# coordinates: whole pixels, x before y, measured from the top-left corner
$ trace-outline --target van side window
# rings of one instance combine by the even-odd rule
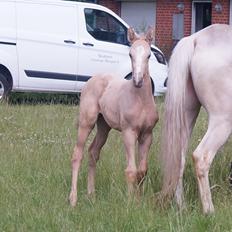
[[[128,44],[127,37],[127,28],[119,21],[115,18],[109,14],[105,12],[100,10],[90,9],[86,8],[85,11],[86,26],[87,30],[95,39],[103,41],[127,45]]]

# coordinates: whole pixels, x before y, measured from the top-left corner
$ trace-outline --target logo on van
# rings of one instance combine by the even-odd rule
[[[96,62],[103,63],[118,64],[119,64],[119,60],[114,59],[112,55],[102,54],[97,54],[97,57],[96,58],[92,58],[91,61]]]

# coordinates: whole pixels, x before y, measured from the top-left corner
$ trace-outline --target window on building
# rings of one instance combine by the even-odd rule
[[[195,22],[192,23],[194,23],[193,27],[194,31],[192,32],[196,32],[210,25],[211,25],[212,11],[212,3],[210,2],[200,2],[196,1],[198,2],[193,2],[193,14],[194,12],[193,18]]]
[[[127,28],[120,22],[115,18],[109,14],[105,12],[100,10],[90,9],[85,9],[85,13],[86,25],[87,30],[95,39],[114,43],[124,44],[128,44],[127,37]]]
[[[155,25],[156,13],[156,1],[148,1],[150,0],[142,1],[138,1],[132,0],[134,1],[122,1],[121,4],[121,17],[131,26],[138,32],[145,32],[149,26],[151,26]]]

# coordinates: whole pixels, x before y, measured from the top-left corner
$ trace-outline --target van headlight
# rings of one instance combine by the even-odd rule
[[[166,65],[167,61],[166,63],[166,60],[164,56],[161,52],[154,48],[151,48],[152,53],[154,54],[158,62],[162,64]]]

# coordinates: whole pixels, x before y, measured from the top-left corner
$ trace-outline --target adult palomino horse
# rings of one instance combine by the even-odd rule
[[[97,133],[92,143],[89,148],[88,192],[89,195],[95,192],[95,181],[96,163],[99,158],[101,148],[105,143],[109,132],[111,128],[121,131],[127,156],[127,167],[125,171],[129,193],[134,192],[135,185],[143,181],[147,171],[147,156],[152,140],[152,130],[158,120],[158,116],[152,92],[152,87],[149,72],[149,58],[151,53],[150,46],[153,39],[153,29],[149,30],[144,37],[138,37],[132,29],[128,29],[128,39],[131,43],[130,54],[132,65],[132,80],[123,80],[119,78],[108,75],[97,76],[90,79],[85,86],[82,92],[80,104],[79,124],[77,140],[74,150],[72,161],[72,182],[71,191],[69,199],[72,206],[75,206],[77,201],[77,182],[79,170],[81,164],[85,142],[96,123],[97,127]],[[138,146],[139,164],[137,170],[135,155],[135,147],[138,140]]]
[[[208,128],[206,133],[194,152],[193,155],[199,191],[204,213],[210,213],[214,212],[214,207],[212,201],[208,175],[211,164],[218,150],[226,141],[230,135],[232,130],[232,106],[231,102],[232,96],[232,27],[227,25],[212,25],[188,37],[182,39],[177,45],[174,50],[170,60],[169,70],[168,89],[165,101],[165,115],[162,146],[162,154],[164,173],[163,192],[166,196],[170,196],[175,193],[177,203],[181,207],[183,203],[183,191],[182,180],[185,162],[185,155],[192,130],[199,112],[200,106],[203,106],[208,114]]]

